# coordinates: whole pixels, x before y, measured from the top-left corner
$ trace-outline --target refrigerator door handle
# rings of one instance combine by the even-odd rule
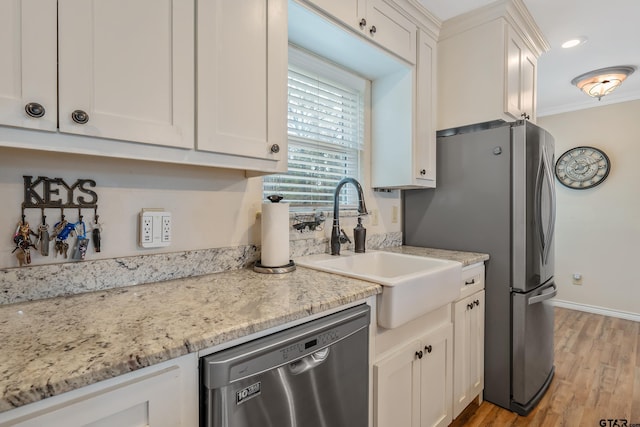
[[[554,232],[555,224],[555,212],[556,208],[555,191],[552,170],[548,162],[548,153],[545,143],[542,147],[541,159],[536,176],[535,193],[535,222],[537,223],[541,249],[542,249],[542,260],[544,264],[547,264]],[[547,226],[546,233],[542,223],[542,194],[544,184],[547,185],[550,193],[549,214],[549,222]]]
[[[557,288],[555,284],[552,284],[551,286],[546,289],[540,294],[534,297],[529,298],[527,304],[530,305],[536,304],[552,298],[556,296],[557,294]]]
[[[544,234],[544,229],[542,223],[542,195],[543,181],[545,177],[544,168],[545,170],[544,149],[537,170],[535,184],[535,196],[534,221],[536,225],[538,233],[538,239],[540,244],[543,260],[545,259],[546,249],[546,242]]]
[[[551,167],[549,164],[549,160],[546,143],[543,147],[543,159],[545,170],[546,181],[550,192],[549,222],[547,232],[548,240],[545,244],[546,253],[544,255],[544,263],[547,263],[550,252],[550,248],[553,238],[555,227],[556,201],[555,188],[555,183],[552,170],[553,166],[553,157],[551,160]]]

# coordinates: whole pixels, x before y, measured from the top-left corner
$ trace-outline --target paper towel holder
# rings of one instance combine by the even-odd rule
[[[279,274],[288,273],[296,270],[296,266],[293,260],[289,260],[289,263],[282,266],[273,267],[263,266],[261,262],[263,260],[257,260],[254,265],[253,270],[260,273],[273,274]],[[275,194],[267,197],[268,200],[273,203],[278,203],[284,198],[280,195]]]
[[[253,269],[255,272],[271,274],[279,274],[292,272],[296,270],[296,266],[293,260],[290,260],[289,263],[283,266],[275,267],[267,267],[262,265],[260,260],[255,262]]]

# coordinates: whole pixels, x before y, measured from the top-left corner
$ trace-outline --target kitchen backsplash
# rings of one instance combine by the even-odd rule
[[[260,258],[260,249],[255,244],[235,247],[217,248],[148,255],[134,256],[70,263],[0,269],[0,304],[6,304],[102,290],[201,275],[249,267]],[[301,238],[290,241],[290,252],[293,259],[306,255],[328,252],[328,239],[312,237],[307,239]],[[390,232],[379,234],[373,234],[367,237],[367,248],[374,249],[402,245],[402,232]],[[342,246],[345,249],[353,249],[350,244]]]

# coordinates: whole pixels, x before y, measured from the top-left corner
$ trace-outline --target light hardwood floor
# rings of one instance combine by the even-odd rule
[[[614,426],[613,420],[627,420],[627,425],[640,424],[640,323],[626,320],[560,308],[555,308],[555,376],[549,389],[537,407],[528,416],[523,417],[487,402],[481,404],[473,403],[452,423],[453,427],[466,426],[587,426]],[[622,426],[624,422],[618,421],[617,425]]]

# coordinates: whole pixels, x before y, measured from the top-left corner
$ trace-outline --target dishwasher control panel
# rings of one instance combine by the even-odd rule
[[[327,331],[293,344],[280,350],[281,357],[283,362],[293,360],[328,346],[344,337],[344,333],[348,333],[350,331],[344,331],[338,327],[331,330]]]

